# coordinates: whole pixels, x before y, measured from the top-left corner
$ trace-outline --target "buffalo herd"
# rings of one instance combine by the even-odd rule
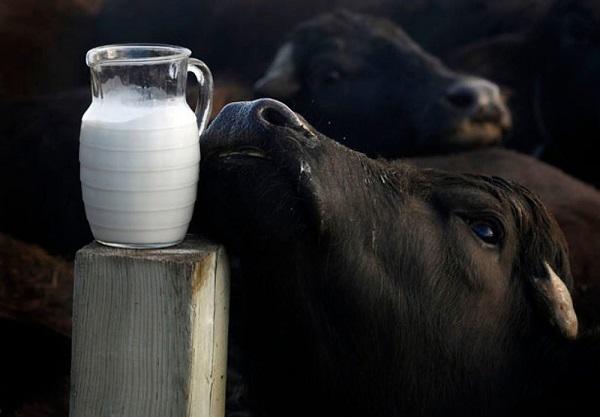
[[[216,45],[206,55],[215,58],[216,85],[214,118],[201,138],[200,184],[191,230],[225,245],[233,261],[227,411],[228,417],[323,416],[597,416],[596,394],[600,383],[600,180],[593,141],[600,137],[600,3],[593,0],[541,0],[496,2],[489,0],[382,1],[373,6],[350,0],[328,2],[308,1],[305,6],[269,11],[270,2],[214,2],[199,19],[199,33]],[[78,149],[79,123],[91,97],[86,89],[57,77],[58,93],[31,95],[33,77],[58,73],[59,63],[48,63],[24,78],[28,88],[15,84],[17,69],[0,81],[0,91],[13,92],[0,101],[0,297],[0,416],[62,416],[68,414],[72,261],[75,251],[93,239],[84,214],[79,178]],[[94,21],[100,33],[113,15],[123,18],[118,1],[78,1],[80,10],[66,27],[75,33],[78,22]],[[248,64],[236,70],[230,48],[233,44],[247,49]],[[208,18],[231,27],[231,33],[212,34]],[[248,25],[260,21],[272,22],[270,37],[264,27],[247,34]],[[180,9],[167,12],[187,25],[184,0]],[[152,41],[157,32],[150,25],[142,30]],[[58,36],[48,50],[62,52]],[[134,20],[124,31],[139,33]],[[29,37],[43,44],[43,35]],[[178,31],[174,40],[187,41]]]

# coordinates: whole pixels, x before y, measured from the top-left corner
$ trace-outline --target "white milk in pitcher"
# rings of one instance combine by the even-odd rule
[[[82,118],[80,142],[80,168],[83,198],[87,217],[96,240],[114,245],[123,244],[129,246],[152,247],[166,246],[183,240],[192,216],[196,194],[200,156],[198,127],[195,115],[188,106],[184,98],[141,101],[125,91],[121,94],[93,102]]]

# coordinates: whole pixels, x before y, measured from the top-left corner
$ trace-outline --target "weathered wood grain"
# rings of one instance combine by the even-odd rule
[[[175,417],[220,417],[224,416],[226,372],[229,283],[227,259],[223,248],[203,240],[189,239],[174,248],[155,250],[127,250],[110,248],[94,243],[80,250],[76,255],[73,321],[73,346],[70,417],[114,416]]]

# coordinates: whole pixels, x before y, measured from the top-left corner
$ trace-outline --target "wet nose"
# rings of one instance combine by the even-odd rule
[[[299,117],[288,107],[279,101],[267,98],[263,98],[252,102],[250,110],[250,118],[254,121],[269,129],[284,127],[297,128],[303,127],[303,124]]]
[[[505,126],[510,125],[510,114],[500,93],[500,89],[497,85],[485,80],[474,78],[462,79],[450,85],[446,92],[446,98],[451,105],[457,110],[463,113],[465,117],[475,121],[496,123]]]

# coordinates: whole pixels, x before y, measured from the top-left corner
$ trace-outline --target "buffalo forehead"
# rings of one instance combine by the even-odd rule
[[[514,227],[517,232],[536,227],[548,228],[548,214],[534,196],[523,187],[500,178],[475,175],[457,175],[432,171],[430,179],[431,185],[428,198],[442,210],[477,214],[492,215],[506,227]],[[534,217],[534,209],[537,213]],[[539,225],[533,225],[539,221]]]
[[[492,194],[480,188],[471,187],[459,184],[452,186],[443,186],[437,189],[430,198],[439,206],[449,211],[459,211],[473,213],[493,213],[500,217],[505,218],[507,212],[510,208],[506,201],[502,201]]]
[[[394,43],[401,41],[411,42],[409,37],[399,28],[386,19],[377,18],[368,16],[343,13],[325,15],[299,26],[292,36],[292,40],[296,46],[312,54],[315,50],[320,51],[368,51],[376,50],[378,45]]]

